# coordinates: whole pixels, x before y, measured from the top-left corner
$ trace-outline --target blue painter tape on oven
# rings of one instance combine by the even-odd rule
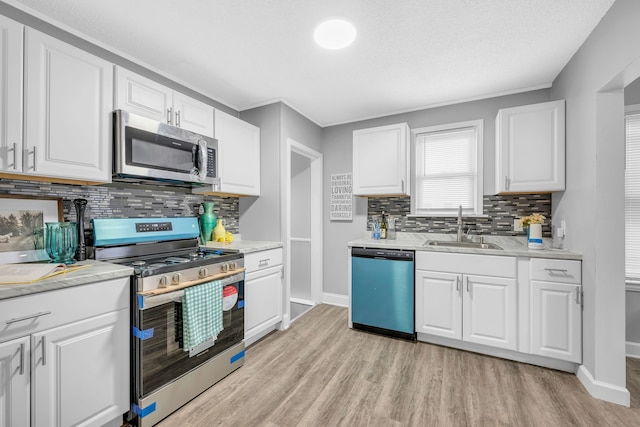
[[[132,326],[132,331],[133,335],[141,340],[145,340],[153,337],[154,332],[154,328],[152,328],[145,330],[141,330],[134,326],[133,328]]]
[[[533,243],[538,243],[542,244],[543,241],[542,238],[530,238],[529,237],[528,242]]]
[[[145,417],[156,410],[156,402],[151,403],[151,404],[144,408],[140,408],[139,406],[134,403],[132,403],[132,412],[138,416],[139,418],[143,418]]]
[[[138,309],[144,309],[144,297],[141,295],[137,295],[138,305]]]
[[[244,300],[240,300],[239,302],[238,300],[238,308],[244,308],[245,302],[244,304]]]
[[[245,356],[245,350],[243,350],[238,353],[230,358],[230,364],[232,364]]]

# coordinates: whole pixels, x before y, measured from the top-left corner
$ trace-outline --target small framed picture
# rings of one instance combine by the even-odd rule
[[[46,222],[58,222],[63,220],[63,205],[62,198],[25,196],[21,195],[0,194],[0,264],[17,263],[41,261],[50,259],[45,249],[44,240],[44,230]]]

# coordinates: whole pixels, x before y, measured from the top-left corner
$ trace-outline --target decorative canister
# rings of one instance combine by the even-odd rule
[[[46,222],[45,245],[48,254],[54,262],[58,263],[71,264],[75,263],[74,257],[77,247],[77,222]]]
[[[528,249],[543,249],[542,230],[542,224],[530,224],[528,231]]]
[[[218,223],[213,232],[213,240],[217,242],[225,242],[226,232],[226,230],[224,226],[225,222],[222,218],[218,221]]]
[[[203,245],[208,241],[212,240],[212,233],[215,228],[217,224],[217,216],[213,213],[214,203],[210,201],[206,201],[201,203],[202,211],[199,218],[200,235],[201,241]]]

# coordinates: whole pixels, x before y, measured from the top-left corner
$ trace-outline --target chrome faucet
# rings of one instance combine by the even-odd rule
[[[457,223],[457,242],[462,242],[464,234],[463,231],[462,211],[462,207],[463,206],[459,205]]]

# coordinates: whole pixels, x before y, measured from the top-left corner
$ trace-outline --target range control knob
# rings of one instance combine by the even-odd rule
[[[182,274],[180,273],[174,273],[172,277],[172,282],[175,284],[179,284],[182,278]]]
[[[209,275],[208,270],[206,267],[203,267],[199,269],[199,277],[203,278],[208,276]]]
[[[233,271],[237,269],[237,262],[233,261],[231,262],[229,262],[229,271]]]
[[[159,285],[158,283],[159,288],[166,288],[166,287],[168,283],[168,278],[166,275],[162,275],[159,280]]]
[[[226,263],[222,263],[220,266],[220,270],[222,273],[226,273],[229,269],[229,265]]]

